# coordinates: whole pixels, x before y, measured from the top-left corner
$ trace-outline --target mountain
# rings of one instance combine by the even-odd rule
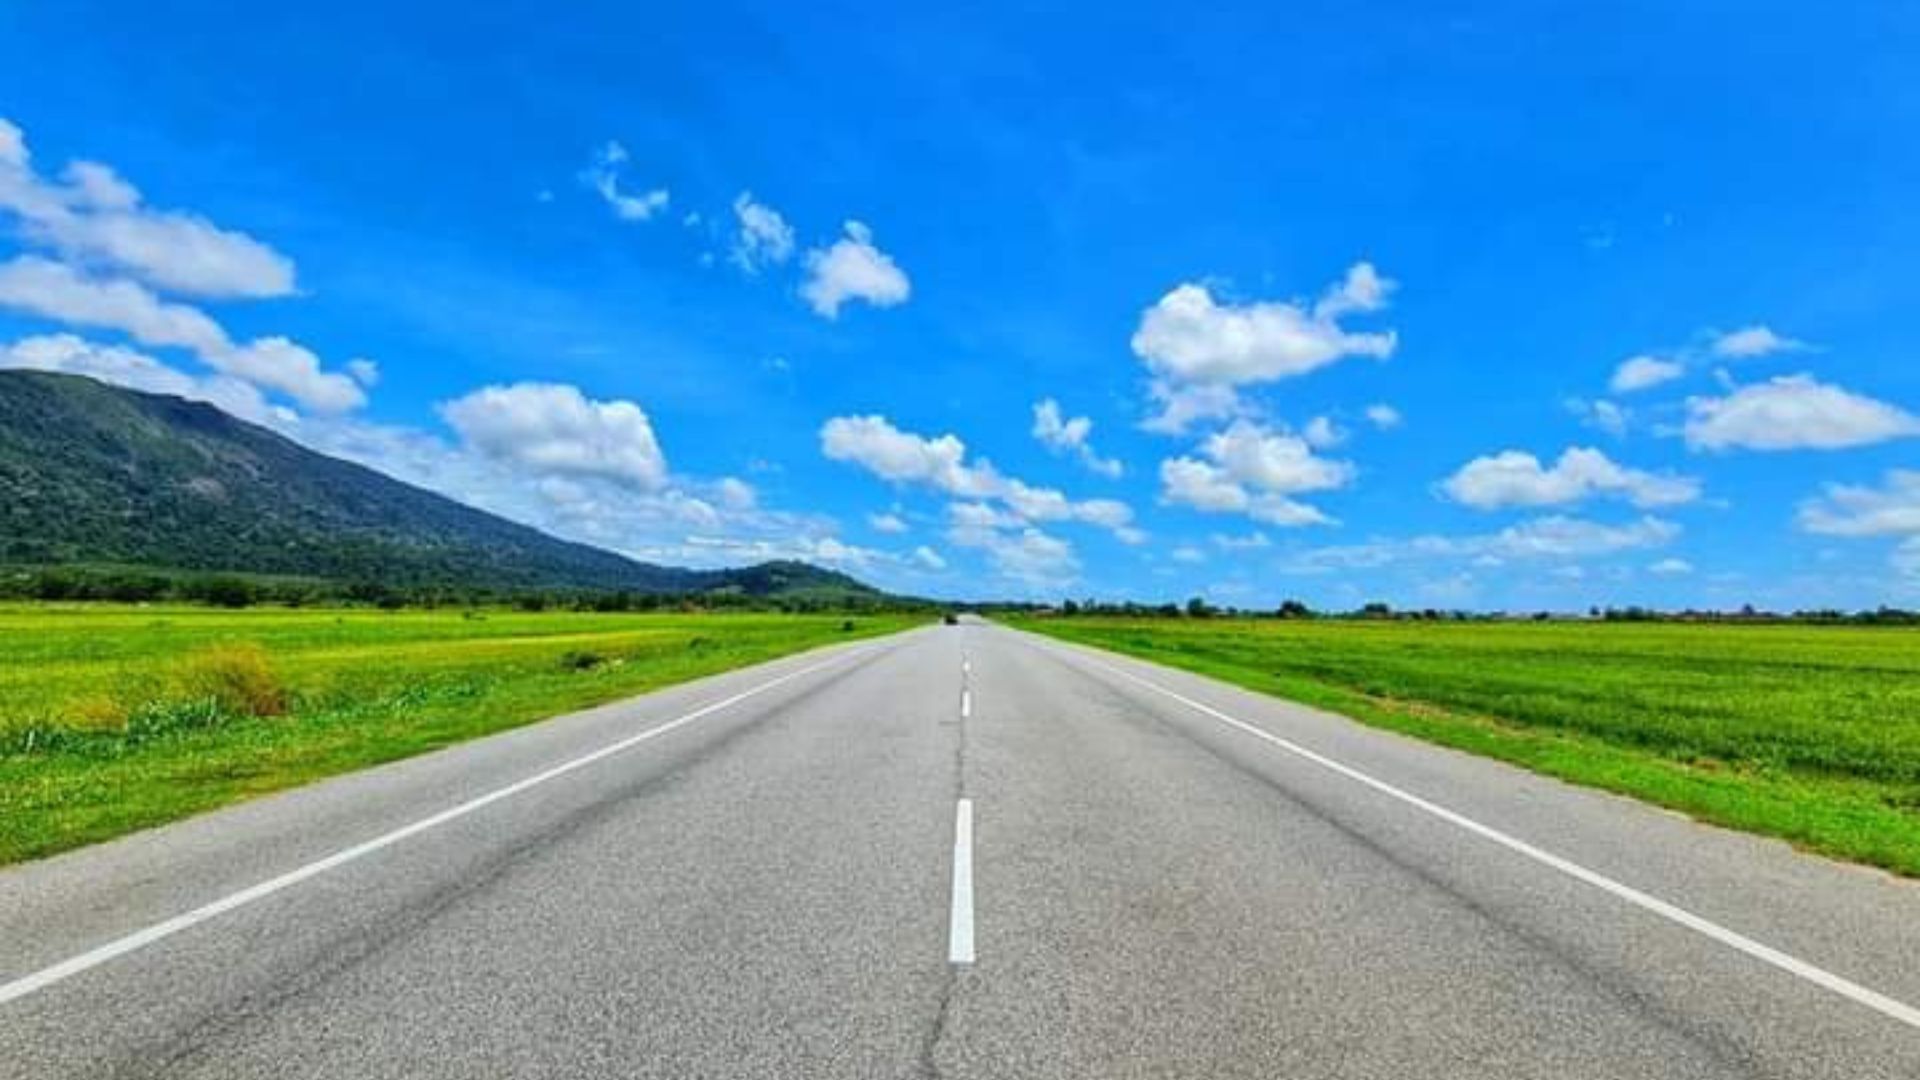
[[[319,578],[339,582],[375,582],[391,588],[442,586],[512,591],[540,589],[685,593],[722,591],[757,596],[879,594],[847,575],[796,562],[773,562],[740,569],[704,571],[647,564],[592,546],[569,542],[310,449],[204,403],[120,388],[79,376],[31,371],[0,371],[0,563],[38,565],[107,564]]]

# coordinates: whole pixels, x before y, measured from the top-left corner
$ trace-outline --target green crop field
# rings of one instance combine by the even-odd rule
[[[652,614],[496,611],[243,610],[95,605],[0,605],[0,863],[27,859],[142,828],[245,798],[674,683],[829,643],[898,630],[918,620],[876,615]]]
[[[1716,823],[1781,837],[1809,849],[1920,877],[1920,631],[1904,628],[1699,624],[1469,623],[1205,619],[1033,618],[1013,621],[1020,627],[1200,672],[1446,745],[1510,761],[1566,779],[1643,798]]]

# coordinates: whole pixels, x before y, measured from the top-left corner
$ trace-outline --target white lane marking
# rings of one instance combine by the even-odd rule
[[[952,871],[952,892],[950,914],[949,960],[952,964],[972,964],[975,960],[972,867],[972,800],[963,798],[958,801],[956,811]]]
[[[962,666],[963,675],[970,674],[971,668],[970,659],[969,659],[963,655]]]
[[[1920,1030],[1920,1008],[1904,1003],[1738,933],[1709,920],[1451,810],[1129,672],[1094,659],[1083,657],[1091,664],[1176,701],[1229,726],[1602,891],[1909,1026]]]
[[[19,999],[87,970],[146,947],[185,930],[486,807],[665,734],[780,685],[872,650],[870,645],[793,671],[608,745],[462,803],[115,940],[51,966],[0,985],[0,1005]]]
[[[962,689],[960,705],[960,715],[962,719],[970,718],[972,707],[972,697],[970,689]]]

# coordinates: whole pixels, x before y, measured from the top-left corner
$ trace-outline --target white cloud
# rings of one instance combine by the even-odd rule
[[[1902,408],[1816,381],[1810,374],[1797,374],[1741,387],[1724,397],[1696,397],[1687,399],[1688,416],[1682,432],[1691,448],[1714,450],[1735,448],[1757,450],[1842,449],[1920,434],[1920,420]]]
[[[861,300],[877,307],[892,307],[907,301],[911,291],[908,277],[889,256],[873,244],[871,230],[861,222],[849,220],[844,224],[846,235],[826,248],[809,250],[805,259],[807,278],[799,292],[817,314],[830,319],[837,318],[842,305],[853,300]]]
[[[1625,394],[1645,390],[1679,378],[1685,371],[1684,366],[1678,362],[1650,355],[1637,355],[1622,362],[1615,370],[1609,382],[1609,389],[1616,394]]]
[[[1818,498],[1808,500],[1800,506],[1798,519],[1802,528],[1817,534],[1856,537],[1899,535],[1920,536],[1920,470],[1894,469],[1887,473],[1882,488],[1829,483]]]
[[[1169,556],[1173,561],[1188,564],[1198,564],[1203,563],[1208,559],[1204,550],[1192,545],[1182,545],[1173,549]]]
[[[1890,566],[1903,577],[1920,584],[1920,470],[1896,469],[1887,471],[1882,488],[1828,483],[1819,497],[1807,500],[1799,506],[1798,521],[1802,529],[1812,533],[1846,537],[1895,537],[1900,539],[1889,556]]]
[[[1377,403],[1367,407],[1364,412],[1365,418],[1379,430],[1389,430],[1399,427],[1403,421],[1402,414],[1393,406],[1383,403]]]
[[[273,411],[256,388],[246,382],[223,375],[201,377],[182,372],[153,357],[125,347],[95,343],[67,333],[28,337],[0,347],[0,368],[30,369],[82,375],[135,390],[172,395],[207,402],[243,419],[264,423]]]
[[[575,387],[561,384],[521,383],[508,386],[490,386],[443,404],[438,409],[467,445],[490,457],[514,463],[540,473],[570,474],[605,478],[646,491],[658,489],[666,482],[667,465],[646,414],[631,401],[592,401]]]
[[[867,520],[870,527],[879,532],[889,534],[902,534],[909,531],[909,525],[899,515],[891,513],[868,514]]]
[[[945,559],[930,547],[922,545],[914,548],[913,555],[915,560],[928,569],[938,571],[946,569],[948,564]]]
[[[1193,425],[1202,421],[1225,419],[1246,414],[1249,410],[1233,386],[1220,384],[1179,385],[1165,379],[1154,379],[1149,386],[1149,395],[1158,410],[1140,424],[1141,429],[1159,434],[1184,435]]]
[[[122,331],[141,344],[156,347],[182,347],[208,355],[231,347],[226,333],[215,321],[195,307],[164,301],[144,286],[128,280],[102,280],[80,273],[68,265],[34,255],[23,255],[0,265],[0,305],[71,325]]]
[[[196,352],[208,365],[266,388],[281,391],[304,405],[323,412],[342,412],[364,405],[366,398],[361,386],[348,375],[325,371],[316,355],[285,337],[264,337],[245,345],[236,345],[213,319],[192,306],[164,301],[147,288],[131,280],[101,280],[40,256],[24,255],[0,265],[0,305],[70,325],[117,330],[146,346],[187,348]]]
[[[1396,346],[1394,333],[1351,333],[1337,323],[1343,314],[1378,310],[1392,286],[1364,263],[1358,264],[1310,310],[1296,302],[1258,301],[1242,305],[1219,303],[1205,285],[1180,284],[1147,309],[1131,341],[1132,349],[1156,375],[1175,384],[1238,385],[1267,382],[1301,375],[1348,356],[1388,357]]]
[[[1109,478],[1119,478],[1125,469],[1119,461],[1100,457],[1089,442],[1092,421],[1084,416],[1064,418],[1058,403],[1051,397],[1034,404],[1032,435],[1051,451],[1058,453],[1072,453],[1091,471]]]
[[[1479,567],[1495,567],[1511,561],[1563,560],[1606,556],[1623,552],[1665,546],[1681,534],[1680,525],[1650,515],[1619,526],[1559,515],[1532,518],[1493,533],[1456,536],[1429,534],[1398,540],[1378,540],[1363,544],[1317,548],[1298,555],[1287,568],[1296,573],[1321,573],[1376,568],[1397,564],[1432,562],[1466,562]]]
[[[1126,504],[1110,499],[1074,500],[1053,489],[1037,487],[999,473],[990,462],[968,463],[965,444],[951,433],[932,439],[901,430],[881,415],[834,417],[821,426],[822,453],[830,459],[858,465],[880,477],[896,483],[919,484],[962,499],[997,500],[1023,521],[1078,521],[1097,525],[1116,532],[1131,531],[1132,511]]]
[[[106,165],[82,160],[68,164],[61,183],[50,182],[36,174],[21,130],[0,118],[0,209],[16,217],[28,242],[58,251],[65,259],[87,266],[117,269],[164,290],[208,297],[278,297],[295,292],[295,268],[291,260],[244,233],[221,229],[198,215],[143,206],[139,191]]]
[[[328,413],[345,412],[363,405],[366,399],[360,385],[349,376],[323,370],[319,358],[306,348],[284,337],[274,335],[204,357],[210,365],[262,387],[279,391],[315,410]]]
[[[1321,510],[1291,498],[1295,494],[1341,488],[1350,482],[1355,471],[1349,463],[1317,456],[1306,440],[1292,434],[1271,430],[1247,420],[1237,420],[1228,428],[1209,437],[1200,447],[1207,460],[1183,457],[1162,461],[1162,500],[1208,512],[1239,512],[1269,524],[1288,526],[1334,523]]]
[[[1647,569],[1651,573],[1660,576],[1681,576],[1688,575],[1694,572],[1694,565],[1683,559],[1670,557],[1652,563]]]
[[[1078,574],[1079,562],[1071,543],[1030,526],[1019,526],[1004,530],[956,523],[948,532],[948,538],[955,545],[984,551],[995,568],[1006,578],[1034,587],[1053,587],[1071,582]]]
[[[1472,460],[1440,484],[1442,492],[1455,501],[1482,510],[1571,504],[1596,496],[1616,496],[1644,509],[1695,501],[1701,491],[1697,479],[1670,474],[1655,474],[1618,465],[1597,449],[1571,446],[1550,468],[1529,452],[1510,450]]]
[[[1348,432],[1337,425],[1327,416],[1322,415],[1313,417],[1301,431],[1302,436],[1309,445],[1315,449],[1323,450],[1337,447],[1347,440]]]
[[[345,366],[349,375],[362,386],[370,388],[378,384],[380,377],[380,371],[378,366],[374,361],[364,358],[355,358],[348,361]]]
[[[829,459],[857,464],[884,479],[899,483],[921,483],[949,493],[970,497],[988,494],[994,479],[966,465],[966,445],[952,433],[931,439],[900,430],[882,415],[832,417],[821,428],[822,451]]]
[[[742,191],[732,203],[738,227],[730,255],[731,260],[742,270],[751,274],[765,267],[784,263],[790,259],[795,249],[794,230],[775,209],[754,199],[750,192]]]
[[[1335,489],[1345,486],[1354,474],[1353,466],[1346,462],[1318,457],[1304,439],[1282,432],[1270,430],[1242,419],[1208,438],[1203,445],[1204,452],[1237,480],[1263,491],[1287,494]]]
[[[1779,352],[1798,351],[1809,348],[1805,342],[1780,335],[1765,325],[1752,325],[1714,337],[1709,347],[1712,354],[1720,357],[1738,359],[1759,357]]]
[[[1632,420],[1632,412],[1612,401],[1604,399],[1590,401],[1579,398],[1570,398],[1565,403],[1568,410],[1578,417],[1584,425],[1600,430],[1616,438],[1624,437]]]
[[[621,191],[620,180],[621,168],[630,156],[618,141],[609,141],[596,153],[592,162],[581,174],[582,181],[599,195],[619,219],[626,221],[646,221],[667,207],[670,201],[670,192],[664,188],[655,188],[636,195]]]
[[[740,510],[750,510],[758,504],[758,493],[752,485],[735,477],[724,477],[715,483],[715,491],[721,503],[729,509]]]

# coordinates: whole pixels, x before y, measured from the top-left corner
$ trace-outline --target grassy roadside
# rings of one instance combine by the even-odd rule
[[[1808,850],[1920,878],[1920,633],[1903,629],[1686,625],[1480,624],[1088,619],[1010,619],[1017,627],[1174,666],[1346,715],[1356,720],[1668,807],[1717,824],[1782,838]]]
[[[639,614],[327,610],[216,610],[95,605],[0,605],[0,864],[40,857],[309,781],[412,755],[536,720],[827,644],[893,632],[922,621],[910,616]]]

